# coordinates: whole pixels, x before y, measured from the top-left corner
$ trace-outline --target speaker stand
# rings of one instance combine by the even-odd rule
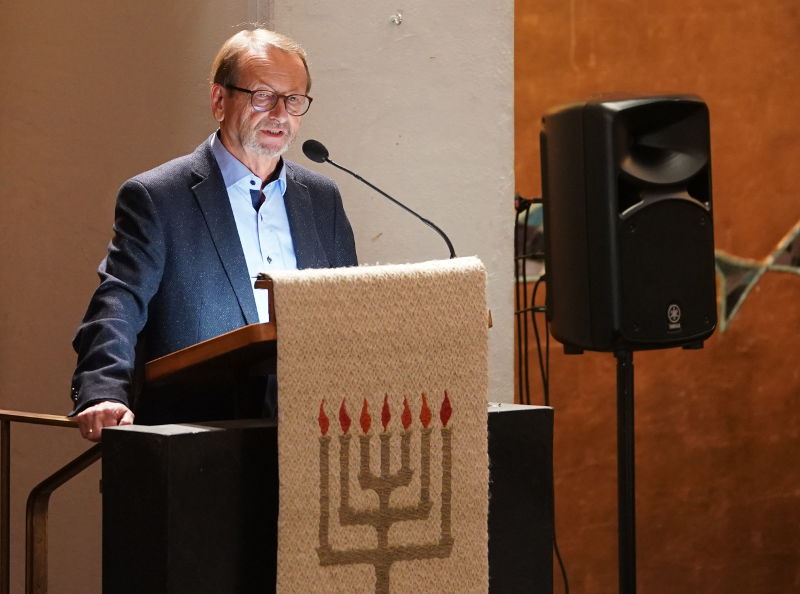
[[[618,483],[619,563],[619,594],[636,594],[636,551],[635,528],[635,461],[634,453],[635,447],[634,422],[634,379],[633,352],[625,350],[614,352],[617,360],[617,416]]]

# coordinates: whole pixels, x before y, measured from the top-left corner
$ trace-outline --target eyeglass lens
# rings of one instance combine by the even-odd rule
[[[307,96],[301,95],[290,95],[286,96],[266,91],[256,91],[251,94],[253,107],[259,110],[266,111],[272,109],[278,101],[279,97],[283,97],[287,112],[293,115],[304,115],[310,106],[310,100]]]

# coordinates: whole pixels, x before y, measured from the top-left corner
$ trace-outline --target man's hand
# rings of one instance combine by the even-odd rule
[[[131,410],[121,403],[113,401],[104,401],[89,407],[80,413],[75,417],[78,422],[79,429],[83,437],[89,440],[97,442],[101,440],[102,428],[108,426],[128,425],[133,423],[134,415]]]

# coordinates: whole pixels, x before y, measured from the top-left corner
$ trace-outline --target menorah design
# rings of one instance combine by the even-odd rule
[[[321,432],[320,441],[320,508],[318,557],[321,566],[364,564],[373,566],[375,573],[375,594],[390,594],[390,568],[394,562],[450,557],[453,545],[451,529],[452,428],[447,426],[452,414],[452,407],[446,391],[439,415],[441,423],[441,487],[440,528],[438,540],[424,544],[390,545],[389,532],[395,523],[425,520],[430,516],[433,505],[430,491],[432,415],[424,393],[419,416],[420,453],[419,470],[420,492],[418,501],[412,505],[391,506],[390,499],[394,490],[411,484],[414,472],[411,467],[411,437],[416,432],[412,426],[412,415],[407,399],[403,399],[400,438],[400,468],[392,472],[390,466],[391,442],[395,434],[387,429],[392,418],[386,395],[381,414],[383,432],[379,434],[380,474],[372,473],[370,445],[373,437],[369,432],[372,422],[366,398],[363,403],[360,419],[358,484],[363,491],[371,491],[377,496],[378,506],[370,509],[355,509],[350,502],[350,443],[353,437],[350,431],[351,421],[344,399],[339,409],[339,423],[342,431],[339,437],[339,478],[340,500],[338,513],[341,526],[365,525],[374,528],[377,538],[376,547],[335,550],[329,542],[330,518],[330,477],[329,454],[331,437],[328,433],[330,422],[325,412],[325,400],[320,405],[318,420]]]

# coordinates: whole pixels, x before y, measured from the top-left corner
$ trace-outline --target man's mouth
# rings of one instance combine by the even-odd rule
[[[279,129],[262,129],[261,131],[269,136],[274,138],[278,138],[284,135],[286,131]]]

